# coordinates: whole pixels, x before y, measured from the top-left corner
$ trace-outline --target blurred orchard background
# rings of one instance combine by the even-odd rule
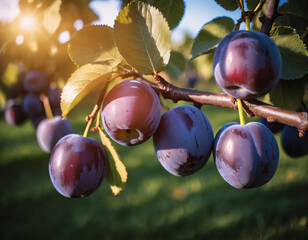
[[[68,56],[67,49],[70,36],[85,25],[92,24],[106,24],[112,27],[115,18],[123,3],[119,0],[92,1],[54,0],[0,0],[0,110],[0,239],[168,239],[308,239],[308,161],[307,156],[295,159],[288,157],[280,147],[280,162],[274,178],[268,184],[256,189],[237,190],[228,185],[220,176],[211,157],[203,169],[190,176],[182,178],[173,176],[164,170],[157,160],[151,139],[142,145],[129,148],[116,145],[122,160],[127,167],[128,177],[126,188],[115,198],[107,184],[103,183],[97,192],[87,198],[69,199],[62,196],[53,188],[48,171],[49,154],[42,151],[37,142],[35,129],[30,119],[20,126],[10,126],[4,119],[4,107],[12,87],[22,80],[27,71],[36,70],[45,73],[50,82],[62,88],[70,75],[76,68]],[[191,59],[190,52],[192,41],[205,23],[218,16],[229,16],[236,20],[240,17],[240,11],[227,12],[212,0],[187,0],[184,17],[180,23],[172,32],[172,48],[184,54],[186,60]],[[176,85],[184,87],[193,87],[201,90],[221,92],[212,76],[212,55],[205,56],[183,64],[184,74],[169,74],[168,79]],[[72,124],[76,133],[82,134],[86,125],[85,116],[90,113],[96,101],[96,94],[91,94],[68,115],[68,119]],[[239,120],[236,110],[208,106],[202,108],[212,125],[215,134],[224,123]],[[97,133],[91,133],[89,137],[100,139]],[[253,117],[247,121],[258,121],[259,117]],[[280,132],[275,135],[280,145]],[[166,100],[166,104],[171,107],[175,104]]]

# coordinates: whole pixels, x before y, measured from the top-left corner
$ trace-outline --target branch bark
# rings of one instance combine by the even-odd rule
[[[260,31],[261,32],[267,35],[269,35],[270,32],[274,21],[279,15],[278,11],[277,9],[279,4],[279,0],[269,0],[269,1],[265,15],[260,18],[260,20],[262,23],[262,25]]]
[[[172,100],[176,102],[180,100],[191,102],[195,104],[208,105],[237,109],[237,106],[234,98],[224,93],[216,93],[196,90],[194,89],[182,88],[175,86],[161,78],[160,77],[160,81],[165,81],[157,84],[150,81],[146,79],[141,75],[136,72],[129,72],[125,77],[132,76],[138,80],[146,83],[154,89],[157,93],[162,95],[166,99]],[[298,112],[280,108],[274,106],[255,99],[250,100],[243,100],[243,106],[248,117],[257,116],[265,118],[271,122],[278,122],[292,126],[296,127],[302,135],[308,130],[308,112]]]

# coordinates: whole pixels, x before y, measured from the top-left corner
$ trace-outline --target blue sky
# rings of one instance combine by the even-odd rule
[[[176,42],[181,40],[184,34],[184,33],[188,33],[191,37],[195,38],[199,31],[206,22],[208,22],[214,18],[220,16],[228,16],[236,20],[241,16],[240,10],[233,11],[235,12],[226,11],[213,0],[185,0],[186,6],[185,13],[180,23],[172,32],[172,41]],[[94,1],[90,3],[90,7],[100,16],[100,20],[94,23],[98,24],[106,24],[113,27],[113,23],[117,15],[121,5],[121,1],[117,0],[113,0],[103,1]],[[280,3],[282,4],[288,0],[281,0]]]

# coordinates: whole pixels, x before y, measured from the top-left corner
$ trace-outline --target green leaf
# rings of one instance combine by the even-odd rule
[[[253,11],[257,6],[259,4],[260,0],[245,0],[247,6],[247,10],[249,11]]]
[[[286,27],[279,27],[271,31],[272,37],[270,37],[274,40],[280,51],[282,59],[282,72],[280,78],[289,80],[293,79],[297,79],[302,77],[308,73],[308,53],[304,43],[303,42],[295,31],[294,29]]]
[[[117,152],[113,146],[111,142],[107,136],[101,128],[99,128],[99,132],[101,140],[103,144],[107,149],[109,166],[106,179],[108,182],[112,191],[113,195],[115,196],[121,191],[122,191],[125,186],[127,179],[127,172],[125,166],[121,161]]]
[[[171,44],[171,33],[167,23],[161,12],[156,8],[141,2],[137,1],[131,3],[120,11],[116,19],[114,27],[115,37],[116,44],[121,54],[128,64],[143,74],[152,74],[161,71],[167,64],[170,58]]]
[[[46,30],[50,35],[54,34],[58,27],[59,27],[61,19],[60,11],[60,7],[62,2],[61,0],[55,0],[48,8],[44,10],[43,19],[43,25]]]
[[[185,58],[183,54],[179,52],[173,51],[171,51],[171,56],[168,65],[166,66],[165,71],[171,78],[175,78],[180,76],[184,71],[186,67],[187,63]]]
[[[270,91],[270,99],[271,101],[275,106],[291,110],[293,110],[297,111],[300,107],[304,97],[305,91],[305,85],[308,81],[308,74],[307,76],[301,79],[297,79],[293,81],[284,80],[280,80],[276,87]]]
[[[113,28],[109,27],[105,25],[90,25],[84,27],[73,35],[70,41],[68,49],[69,55],[73,62],[80,66],[89,63],[104,63],[112,67],[117,66],[123,59],[118,50],[115,44],[113,33],[114,33]]]
[[[215,0],[216,2],[217,3],[225,9],[225,10],[232,11],[236,10],[238,7],[237,1],[235,0]]]
[[[61,105],[62,115],[65,116],[92,90],[96,89],[98,87],[103,88],[106,82],[111,76],[111,69],[109,66],[97,64],[88,64],[84,65],[75,71],[68,80],[63,89],[61,97]]]
[[[191,52],[192,58],[194,58],[204,54],[207,54],[213,52],[216,48],[221,40],[229,33],[233,30],[234,26],[234,22],[231,18],[227,17],[218,17],[209,22],[204,25],[194,41]]]
[[[168,22],[170,29],[172,29],[176,27],[179,23],[184,15],[185,5],[183,0],[167,0],[169,1],[163,0],[141,0],[144,2],[159,9]]]

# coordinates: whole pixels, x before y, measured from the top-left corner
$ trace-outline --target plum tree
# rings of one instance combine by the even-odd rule
[[[49,83],[47,77],[42,72],[34,70],[33,70],[29,72],[28,72],[23,81],[23,86],[26,91],[30,93],[34,93],[37,94],[43,92],[45,92],[48,88]]]
[[[240,188],[261,186],[271,179],[277,167],[278,161],[278,147],[270,130],[260,123],[245,124],[240,116],[241,125],[230,123],[223,126],[217,133],[213,143],[213,134],[209,122],[200,110],[202,104],[238,109],[241,116],[243,107],[249,117],[258,116],[288,125],[295,126],[301,134],[308,130],[307,114],[290,110],[295,109],[304,101],[308,74],[307,65],[307,19],[300,13],[279,14],[280,10],[290,10],[291,5],[304,5],[300,0],[289,1],[279,8],[279,0],[259,1],[258,6],[251,6],[258,1],[215,1],[227,10],[241,9],[241,16],[237,22],[227,17],[215,18],[204,25],[193,42],[190,54],[185,50],[192,41],[185,41],[180,47],[171,45],[171,30],[179,23],[185,8],[184,0],[170,1],[170,4],[162,6],[161,1],[129,1],[123,1],[123,8],[117,16],[113,27],[88,25],[73,34],[68,44],[68,55],[77,68],[72,74],[63,73],[63,55],[59,54],[64,45],[47,44],[44,62],[32,56],[44,50],[36,51],[27,39],[18,47],[32,46],[28,55],[36,61],[23,61],[26,69],[40,69],[31,77],[30,71],[23,83],[28,90],[23,100],[23,107],[31,116],[32,121],[39,122],[42,117],[42,104],[31,100],[47,93],[54,114],[62,112],[63,118],[83,99],[91,92],[100,91],[100,95],[91,113],[86,117],[87,125],[83,136],[75,143],[84,142],[89,131],[99,131],[101,140],[113,157],[111,161],[111,177],[107,179],[114,193],[113,187],[123,188],[126,181],[126,171],[105,132],[116,142],[125,146],[137,145],[147,140],[154,134],[154,147],[162,165],[174,175],[183,176],[191,174],[201,168],[208,160],[212,146],[217,167],[227,181],[233,186]],[[172,81],[179,83],[183,78],[186,66],[195,74],[185,86],[195,87],[196,80],[202,86],[203,69],[213,69],[213,80],[211,70],[206,76],[207,83],[204,87],[211,87],[214,77],[224,93],[220,93],[175,86]],[[59,107],[59,90],[45,92],[47,88],[38,73],[45,73],[49,76],[54,71],[53,81],[58,79],[60,84],[70,74],[61,94],[61,111]],[[176,103],[182,100],[193,103],[197,108],[190,106],[176,107],[161,116],[160,100],[165,109],[169,108],[167,98]],[[79,186],[72,192],[61,186],[58,174],[58,188],[68,196],[80,196],[87,192]],[[17,52],[24,53],[24,51],[13,51],[4,45],[2,53],[12,61],[15,55],[19,62],[22,57]],[[43,9],[36,3],[32,3],[46,15],[50,14],[48,2]],[[291,14],[306,25],[294,24],[286,15]],[[193,62],[198,56],[207,55],[205,61]],[[257,98],[269,92],[266,103]],[[69,153],[73,155],[66,141],[61,144]],[[246,22],[246,31],[239,30],[241,22]],[[259,20],[255,21],[256,12],[264,14]],[[45,31],[49,32],[51,37],[53,29],[43,26]],[[58,162],[59,157],[52,154],[52,162]],[[109,86],[116,82],[121,82],[109,91]],[[12,24],[6,28],[11,31],[17,24]],[[282,21],[275,19],[283,15],[287,18]],[[73,153],[77,156],[91,155],[87,152],[80,154]],[[15,41],[5,41],[9,47]],[[245,12],[246,6],[255,10]],[[257,32],[247,31],[251,27]],[[29,92],[36,97],[28,97]],[[43,138],[50,135],[42,133]],[[86,185],[85,176],[82,185]],[[124,3],[131,2],[124,8]],[[190,56],[192,61],[187,65]],[[96,118],[96,126],[92,126]],[[66,4],[63,0],[61,7]]]
[[[308,136],[306,133],[303,137],[299,137],[299,133],[297,128],[290,126],[286,125],[283,129],[281,135],[281,143],[282,147],[286,154],[292,157],[299,157],[304,156],[308,154]]]
[[[15,126],[23,124],[27,119],[28,118],[24,111],[23,111],[21,106],[18,102],[17,99],[9,99],[6,103],[4,113],[5,111],[5,119],[8,124],[12,126]]]
[[[48,153],[50,153],[56,144],[60,139],[66,135],[73,133],[73,128],[70,123],[70,122],[66,120],[62,120],[61,116],[56,116],[52,119],[47,118],[41,121],[38,126],[37,128],[36,137],[37,135],[37,140],[42,150]]]
[[[75,134],[69,134],[60,139],[54,148],[51,154],[49,164],[49,172],[52,183],[56,190],[65,197],[75,198],[80,197],[85,197],[93,193],[99,187],[106,175],[108,166],[106,151],[100,142],[95,139],[85,137]]]
[[[223,91],[236,98],[245,99],[250,99],[259,97],[270,91],[274,87],[277,85],[281,73],[282,63],[280,52],[274,41],[264,34],[256,32],[241,30],[230,32],[221,42],[220,42],[215,52],[213,62],[213,71],[216,81]]]
[[[104,128],[110,137],[118,143],[125,146],[136,145],[145,141],[151,137],[158,127],[161,116],[161,108],[158,96],[157,95],[154,90],[144,83],[136,80],[126,80],[116,85],[106,96],[103,103],[101,116]]]
[[[263,124],[256,122],[252,122],[245,125],[233,125],[228,127],[221,133],[216,146],[216,165],[219,172],[226,182],[227,182],[232,186],[239,189],[244,188],[252,188],[261,186],[268,182],[273,176],[278,166],[279,158],[279,149],[275,138],[271,131]]]
[[[214,139],[212,127],[209,121],[202,111],[191,105],[180,105],[168,111],[163,114],[158,128],[153,137],[154,146],[157,157],[161,164],[167,171],[176,176],[186,176],[196,172],[204,166],[210,156],[213,142]]]

